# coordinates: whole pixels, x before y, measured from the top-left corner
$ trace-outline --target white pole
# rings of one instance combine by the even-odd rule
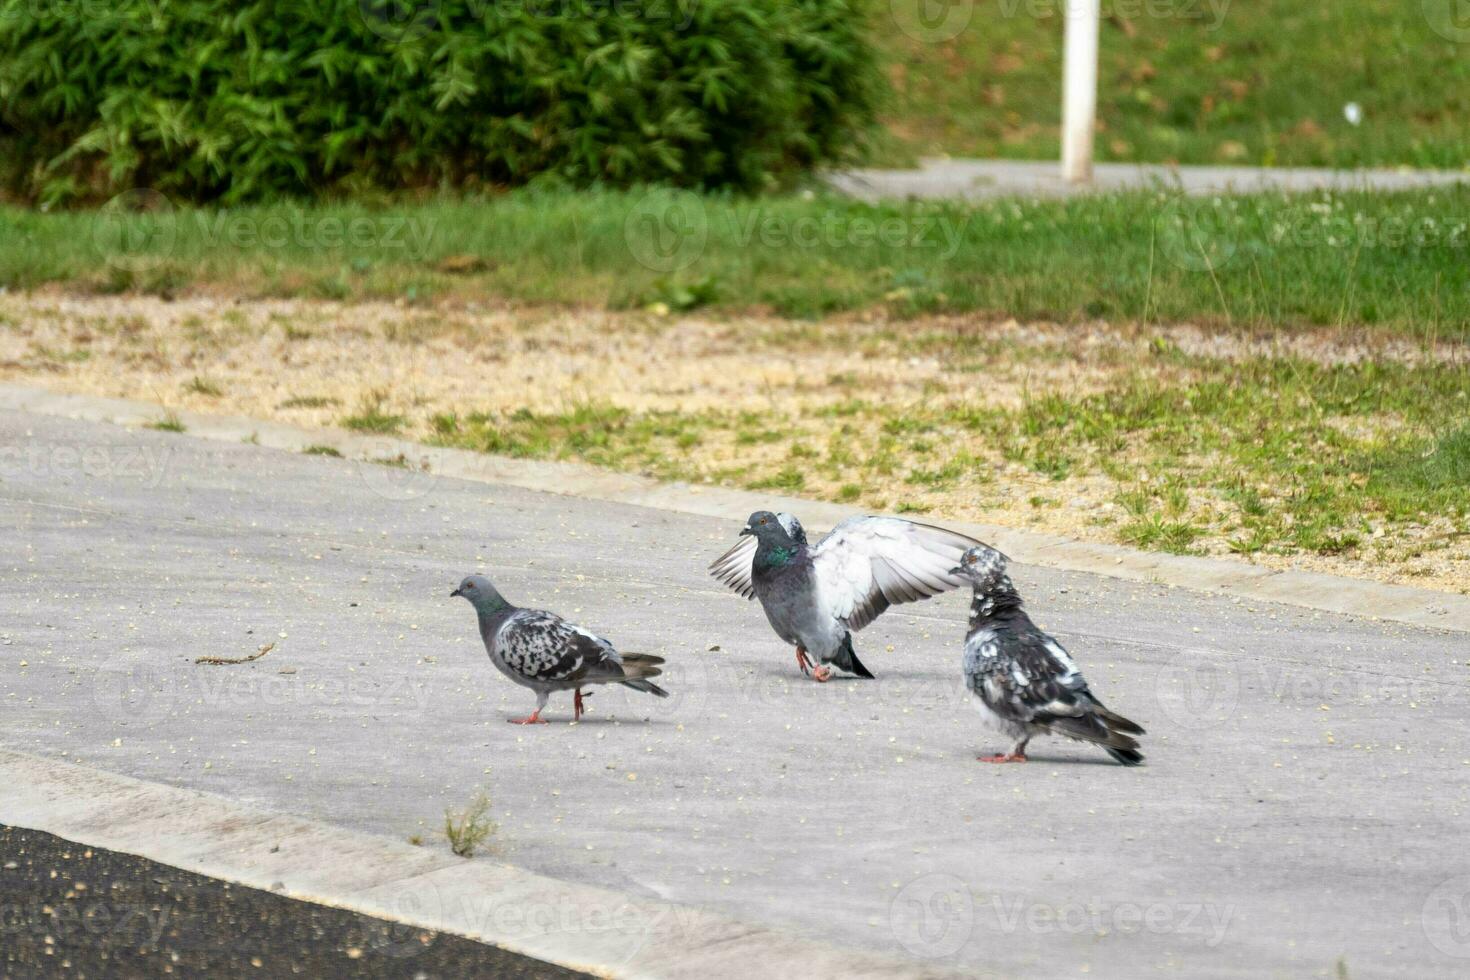
[[[1095,122],[1100,18],[1100,0],[1064,0],[1065,20],[1062,143],[1062,167],[1064,180],[1075,183],[1085,183],[1091,181]]]

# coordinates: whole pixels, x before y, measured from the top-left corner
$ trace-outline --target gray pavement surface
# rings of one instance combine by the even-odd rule
[[[920,964],[1009,976],[1463,976],[1470,968],[1470,860],[1465,851],[1470,779],[1470,650],[1466,636],[1022,565],[1015,576],[1039,620],[1070,646],[1104,699],[1148,727],[1146,768],[1125,771],[1086,746],[1041,740],[1027,766],[983,766],[974,755],[998,747],[963,694],[958,667],[967,596],[894,609],[857,638],[877,681],[806,682],[755,606],[722,591],[703,572],[746,515],[721,521],[143,431],[8,412],[0,417],[0,537],[7,565],[0,591],[0,744],[150,780],[203,790],[399,840],[422,833],[432,848],[442,813],[484,788],[494,800],[495,856],[544,874],[711,909],[826,941],[908,957]],[[462,574],[482,568],[515,600],[558,610],[627,648],[667,656],[668,702],[621,690],[598,691],[589,719],[572,726],[567,698],[552,700],[549,727],[507,726],[531,701],[487,663],[467,605],[446,595]],[[274,640],[270,654],[243,666],[196,666],[196,656],[243,656]]]
[[[1371,189],[1389,191],[1445,186],[1470,180],[1470,171],[1438,171],[1399,169],[1336,170],[1317,168],[1268,168],[1233,166],[1173,166],[1152,164],[1097,163],[1092,183],[1085,186],[1063,181],[1058,163],[1051,161],[937,159],[923,159],[919,167],[911,170],[860,169],[828,176],[828,183],[840,190],[866,200],[889,198],[979,198],[1018,195],[1047,197],[1138,188],[1162,188],[1190,194],[1276,190],[1299,192],[1327,189]]]
[[[572,980],[590,976],[470,940],[238,886],[126,854],[84,846],[50,834],[0,825],[0,976],[19,978],[68,977],[77,980],[116,980],[177,975],[227,980],[244,977],[361,977],[427,980],[492,977],[498,980]]]

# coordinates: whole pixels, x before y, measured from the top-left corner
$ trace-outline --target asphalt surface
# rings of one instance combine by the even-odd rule
[[[0,977],[149,978],[169,975],[226,978],[353,976],[434,980],[441,978],[494,977],[510,980],[567,980],[588,976],[476,942],[288,898],[194,874],[131,855],[88,847],[45,833],[0,825]]]
[[[10,413],[0,417],[0,706],[0,741],[10,747],[237,799],[438,848],[442,813],[485,789],[494,801],[494,856],[545,874],[720,911],[807,935],[942,965],[1015,976],[1464,976],[1470,966],[1470,859],[1465,848],[1470,775],[1470,642],[1454,634],[1023,566],[1014,575],[1038,619],[1069,645],[1101,697],[1148,728],[1146,767],[1127,771],[1086,746],[1038,739],[1027,766],[984,766],[974,756],[1000,748],[965,697],[958,670],[967,596],[955,595],[891,611],[857,638],[877,681],[806,682],[757,609],[705,578],[704,565],[732,542],[744,514],[727,522],[446,479],[379,466]],[[621,646],[668,657],[667,702],[622,689],[599,690],[577,726],[566,697],[552,699],[547,727],[507,726],[534,703],[487,664],[468,605],[447,593],[471,570],[485,570],[512,600],[558,610]],[[196,666],[197,656],[246,656],[268,641],[276,648],[250,665]]]
[[[1158,187],[1193,195],[1235,192],[1343,190],[1368,189],[1391,191],[1449,186],[1469,179],[1463,171],[1394,169],[1338,170],[1323,168],[1272,168],[1237,166],[1096,163],[1092,183],[1075,185],[1062,179],[1059,162],[949,158],[923,159],[917,169],[863,169],[829,175],[828,182],[839,190],[867,200],[894,198],[982,198],[1015,195],[1047,197]]]

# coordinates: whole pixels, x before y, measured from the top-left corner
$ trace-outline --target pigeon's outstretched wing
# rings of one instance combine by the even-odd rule
[[[1144,734],[1142,727],[1107,709],[1093,696],[1075,662],[1058,642],[1034,628],[1023,633],[1000,634],[982,630],[971,637],[965,649],[966,682],[999,717],[1025,725],[1038,725],[1056,733],[1118,749],[1137,750],[1137,742],[1127,736]]]
[[[970,537],[938,527],[887,517],[855,517],[844,521],[818,542],[812,553],[819,602],[851,631],[860,630],[893,604],[921,600],[967,584],[967,580],[950,574],[966,550],[981,543]]]
[[[753,536],[742,536],[732,548],[714,561],[710,566],[710,574],[723,584],[747,599],[754,599],[755,593],[752,578],[752,568],[758,545],[757,539]]]
[[[551,613],[537,610],[521,610],[508,617],[494,638],[503,660],[510,669],[532,681],[554,684],[624,676],[620,655],[607,641],[570,623]]]

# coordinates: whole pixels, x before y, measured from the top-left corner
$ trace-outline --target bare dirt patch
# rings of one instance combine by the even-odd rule
[[[561,415],[592,404],[679,419],[687,439],[654,437],[622,456],[616,441],[593,455],[551,441],[536,451],[684,478],[773,488],[884,509],[1029,527],[1069,536],[1225,556],[1242,550],[1233,502],[1198,475],[1221,464],[1205,450],[1173,458],[1164,471],[1133,439],[1108,452],[1080,451],[1064,465],[1049,465],[1047,436],[1019,427],[1005,446],[954,419],[1017,412],[1050,394],[1103,393],[1146,363],[1155,380],[1180,383],[1232,363],[1278,357],[1316,365],[1470,363],[1462,347],[1323,332],[1267,337],[1196,329],[1025,324],[954,317],[893,321],[877,316],[816,322],[579,311],[455,309],[287,300],[248,302],[209,298],[95,297],[35,292],[0,296],[0,377],[57,389],[153,401],[167,407],[334,427],[355,418],[416,439],[444,438],[446,418]],[[1414,521],[1363,522],[1362,532],[1334,553],[1261,548],[1249,560],[1274,567],[1306,568],[1456,591],[1470,591],[1470,540],[1460,519],[1426,512]],[[1324,418],[1322,425],[1366,444],[1415,427],[1414,420],[1383,411]],[[1267,475],[1243,489],[1266,508],[1287,492]]]

